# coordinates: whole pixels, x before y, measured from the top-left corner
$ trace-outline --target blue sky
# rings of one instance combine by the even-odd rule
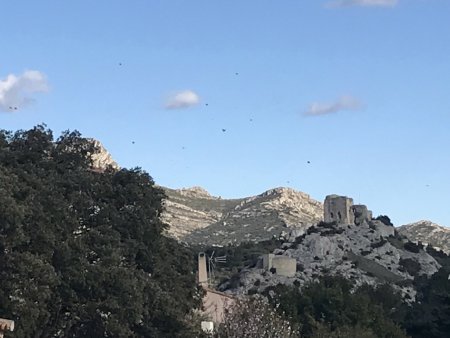
[[[288,186],[305,192],[319,200],[332,193],[352,196],[356,202],[367,204],[376,214],[388,214],[397,226],[424,218],[450,227],[450,151],[450,2],[446,0],[356,0],[343,1],[301,0],[270,1],[266,0],[228,1],[202,0],[189,1],[153,0],[40,1],[6,0],[2,3],[2,27],[0,31],[0,128],[9,130],[26,129],[43,122],[57,134],[66,129],[77,129],[85,136],[99,139],[123,167],[139,166],[149,172],[158,184],[175,188],[199,185],[216,195],[226,198],[255,195],[273,187]]]

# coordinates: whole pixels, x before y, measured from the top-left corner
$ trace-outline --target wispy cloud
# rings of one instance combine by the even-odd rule
[[[357,99],[351,96],[342,96],[333,102],[326,102],[328,103],[320,102],[316,102],[312,103],[304,113],[304,115],[312,116],[316,116],[330,114],[345,110],[359,110],[363,108],[363,104]]]
[[[20,109],[34,102],[32,95],[35,93],[43,92],[47,92],[49,89],[48,83],[45,75],[39,71],[33,70],[29,70],[20,75],[9,74],[6,78],[0,80],[0,111],[6,112]]]
[[[200,101],[200,98],[198,94],[191,90],[184,90],[171,94],[167,100],[165,105],[166,109],[177,109],[186,108],[197,105]]]
[[[326,6],[327,7],[331,8],[342,7],[361,6],[366,7],[393,7],[397,5],[399,1],[400,0],[334,0],[327,3]]]

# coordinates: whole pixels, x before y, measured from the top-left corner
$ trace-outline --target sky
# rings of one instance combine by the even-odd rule
[[[245,0],[119,0],[83,0],[71,1],[49,0],[3,0],[0,35],[0,129],[12,130],[27,129],[44,122],[58,136],[63,130],[79,130],[83,136],[99,139],[122,167],[141,167],[151,175],[157,184],[173,188],[201,186],[214,195],[229,198],[252,196],[281,185],[302,191],[321,201],[329,194],[345,195],[372,209],[375,215],[384,214],[400,225],[424,219],[450,226],[450,69],[450,1],[446,0]]]

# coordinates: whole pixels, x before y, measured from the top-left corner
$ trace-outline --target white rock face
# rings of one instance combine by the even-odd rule
[[[450,254],[450,228],[444,227],[430,221],[423,220],[410,224],[404,225],[398,228],[398,231],[405,236],[411,241],[416,243],[420,241],[425,245],[428,244],[438,249]]]
[[[202,188],[195,187],[193,188],[175,190],[164,188],[168,197],[165,203],[166,209],[162,216],[163,220],[170,225],[169,234],[178,239],[190,243],[197,244],[224,245],[246,241],[259,241],[272,238],[274,236],[278,237],[283,230],[296,229],[303,230],[322,219],[323,208],[321,203],[312,199],[308,195],[289,188],[278,188],[267,191],[260,195],[239,199],[224,199],[212,196]]]
[[[97,151],[92,154],[91,153],[91,157],[93,162],[93,168],[95,169],[104,170],[109,166],[116,170],[120,169],[119,165],[114,160],[111,155],[103,146],[100,141],[94,139],[90,139],[92,142]]]
[[[437,261],[422,249],[417,246],[404,245],[408,242],[406,238],[395,233],[395,228],[384,224],[379,221],[373,220],[357,225],[328,224],[322,223],[309,228],[303,232],[292,232],[283,236],[285,240],[281,247],[273,251],[274,255],[282,255],[297,259],[297,270],[295,277],[289,278],[276,275],[262,269],[262,263],[258,263],[256,268],[243,269],[241,273],[239,287],[230,289],[226,283],[222,285],[222,289],[231,291],[237,294],[246,294],[249,290],[261,292],[266,288],[281,283],[290,285],[294,283],[302,285],[319,277],[326,274],[339,275],[354,281],[356,285],[384,283],[389,283],[402,292],[407,299],[414,299],[416,293],[411,283],[416,275],[430,275],[436,272],[440,267]],[[300,235],[293,239],[295,234]]]

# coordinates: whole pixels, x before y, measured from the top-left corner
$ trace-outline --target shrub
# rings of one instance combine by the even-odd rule
[[[410,258],[406,258],[408,259],[400,259],[399,263],[409,274],[413,276],[417,276],[421,269],[421,264],[416,261]]]

